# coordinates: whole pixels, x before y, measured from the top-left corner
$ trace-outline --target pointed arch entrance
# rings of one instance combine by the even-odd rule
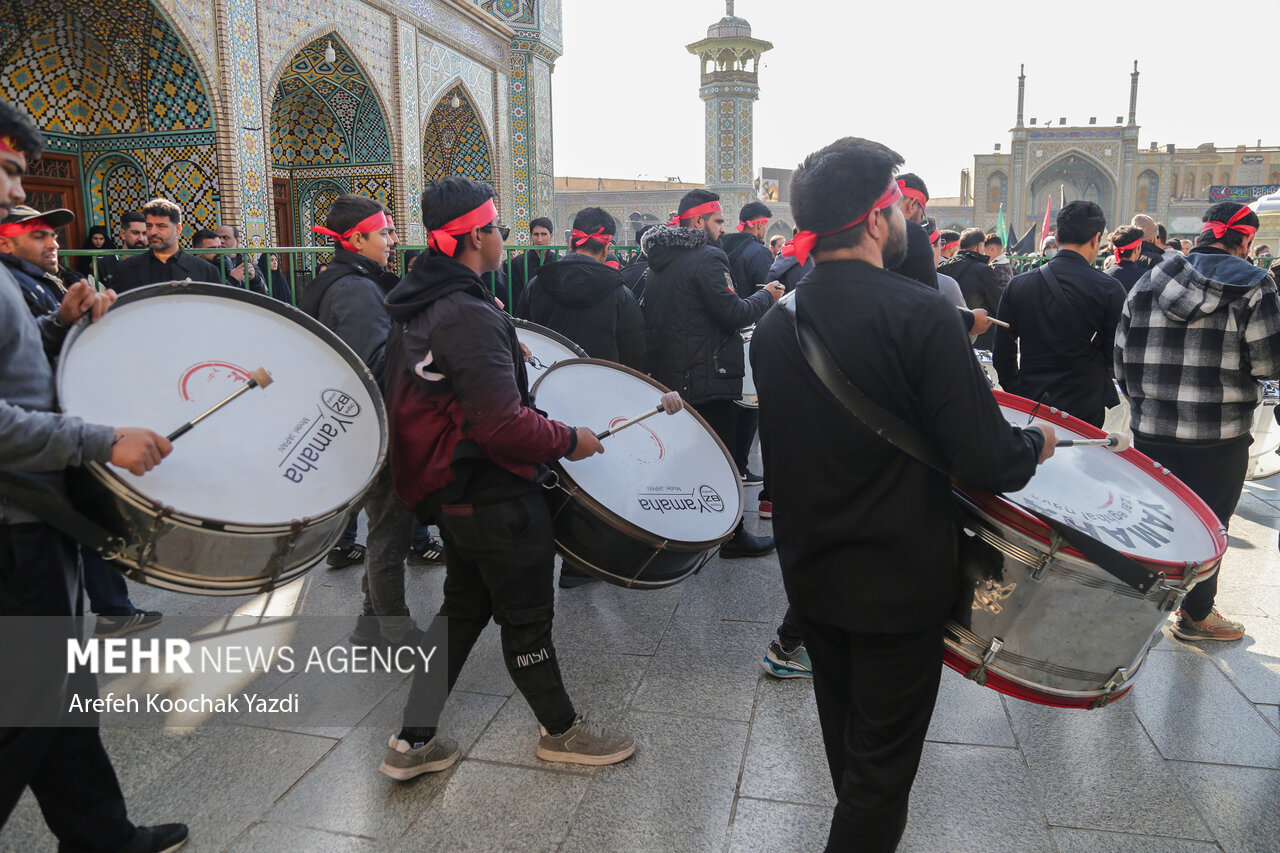
[[[328,245],[328,240],[309,231],[309,226],[323,222],[333,198],[342,193],[355,193],[372,197],[389,208],[393,206],[392,149],[384,108],[363,70],[339,35],[333,32],[314,39],[296,52],[279,78],[272,102],[270,129],[271,161],[275,198],[289,198],[293,215],[286,222],[277,205],[277,238],[287,245]],[[326,59],[326,51],[332,49],[333,62]]]
[[[429,115],[423,139],[423,179],[425,183],[453,175],[458,175],[494,184],[494,173],[487,136],[469,94],[462,84],[454,86],[439,99]]]
[[[0,95],[27,110],[47,137],[47,153],[32,185],[39,187],[45,172],[50,185],[60,187],[62,203],[78,214],[67,239],[75,249],[88,227],[105,223],[113,232],[120,212],[140,208],[150,196],[159,195],[178,200],[186,212],[185,230],[217,224],[219,200],[214,115],[207,83],[185,42],[153,3],[116,0],[80,0],[73,7],[57,0],[0,0],[0,19],[12,24],[0,28]]]

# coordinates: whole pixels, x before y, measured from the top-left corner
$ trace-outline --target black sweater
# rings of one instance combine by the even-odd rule
[[[898,633],[922,630],[942,622],[956,596],[958,579],[951,484],[947,477],[900,451],[861,425],[824,387],[801,355],[794,330],[781,311],[770,312],[757,325],[750,352],[760,398],[760,426],[765,474],[775,506],[774,526],[788,600],[804,617],[864,633]],[[1043,438],[1037,430],[1023,431],[1005,422],[975,358],[956,309],[941,294],[907,278],[858,261],[819,263],[796,293],[799,315],[817,330],[848,379],[879,404],[920,431],[940,452],[953,476],[967,485],[992,490],[1017,490],[1032,477]]]

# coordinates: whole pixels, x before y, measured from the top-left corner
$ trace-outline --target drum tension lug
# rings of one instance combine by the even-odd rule
[[[1036,582],[1041,581],[1045,572],[1065,543],[1064,539],[1056,532],[1052,532],[1050,536],[1050,548],[1048,552],[1041,555],[1029,574],[1029,579]]]
[[[1113,701],[1118,688],[1125,684],[1128,680],[1128,669],[1120,666],[1102,688],[1107,692],[1094,700],[1090,706],[1091,711],[1105,707]]]
[[[300,520],[294,519],[290,524],[290,534],[288,538],[281,540],[267,565],[268,576],[258,592],[265,593],[274,589],[279,576],[283,569],[285,559],[292,550],[299,536],[311,519],[307,518]]]
[[[975,682],[981,686],[985,686],[987,681],[986,671],[1004,646],[1004,641],[997,637],[993,637],[980,665],[965,673],[966,678]]]
[[[165,521],[174,511],[172,506],[160,506],[153,504],[154,517],[145,540],[140,550],[136,569],[128,575],[137,582],[146,583],[144,570],[150,564],[154,554],[155,544],[159,537],[158,532]]]

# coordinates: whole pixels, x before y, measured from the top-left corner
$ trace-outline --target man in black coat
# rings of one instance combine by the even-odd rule
[[[641,251],[634,254],[632,260],[621,271],[624,283],[633,293],[639,301],[643,296],[643,287],[642,282],[649,266],[647,256]],[[653,226],[644,225],[636,231],[636,245],[640,246],[644,236]]]
[[[728,257],[731,276],[738,293],[749,295],[768,281],[768,273],[773,261],[772,253],[763,241],[772,214],[769,208],[760,202],[751,202],[741,208],[737,232],[727,233],[721,239],[721,247]]]
[[[913,173],[905,173],[896,180],[902,196],[899,204],[906,220],[907,242],[907,253],[901,262],[894,267],[893,271],[914,279],[937,290],[937,266],[934,259],[932,244],[922,224],[926,216],[926,207],[929,197],[926,185],[921,178]]]
[[[989,259],[983,252],[986,236],[981,228],[969,228],[961,234],[959,251],[953,258],[937,267],[937,271],[949,275],[958,282],[966,303],[971,310],[982,309],[989,315],[994,316],[999,306],[1001,292],[998,274],[989,265]],[[974,349],[990,350],[994,342],[994,330],[989,328],[977,336],[973,344]]]
[[[524,290],[516,307],[516,315],[563,334],[583,348],[590,357],[616,362],[646,372],[644,318],[636,298],[624,284],[622,273],[606,265],[605,259],[616,230],[613,217],[601,208],[589,207],[578,212],[574,220],[570,246],[574,250],[563,258],[544,265]]]
[[[1139,262],[1142,249],[1142,231],[1136,227],[1131,225],[1118,228],[1109,236],[1116,263],[1104,272],[1120,282],[1125,292],[1128,293],[1149,268]]]
[[[184,253],[178,244],[181,235],[182,209],[172,201],[159,198],[149,201],[142,211],[146,221],[148,252],[124,258],[117,266],[111,284],[114,290],[121,294],[138,287],[159,283],[184,280],[217,283],[222,281],[221,273],[214,265],[195,256]]]
[[[509,274],[511,303],[508,308],[514,311],[525,288],[538,274],[543,265],[554,262],[559,259],[558,253],[544,247],[551,246],[553,231],[553,223],[548,217],[537,217],[529,221],[530,242],[533,248],[510,261]],[[505,301],[508,296],[500,291],[497,295]]]
[[[1119,403],[1112,377],[1111,353],[1126,293],[1118,281],[1093,267],[1105,226],[1105,214],[1096,203],[1079,200],[1068,203],[1057,216],[1058,253],[1042,267],[1015,277],[1005,289],[997,317],[1010,325],[996,328],[993,359],[1003,390],[1058,408],[1101,428],[1106,408]]]
[[[878,143],[847,137],[806,158],[791,179],[792,210],[818,265],[792,296],[800,321],[823,341],[845,376],[867,396],[932,441],[946,473],[900,451],[863,425],[832,396],[802,355],[788,310],[773,310],[758,323],[752,347],[766,473],[778,505],[774,522],[787,598],[796,612],[813,665],[814,693],[837,801],[826,849],[884,853],[895,849],[906,825],[908,803],[942,674],[943,632],[959,586],[951,479],[995,492],[1021,489],[1055,445],[1052,427],[1021,429],[1006,422],[974,357],[955,308],[935,290],[889,271],[905,253],[906,235],[892,174],[902,157]]]
[[[777,281],[744,299],[735,290],[725,253],[717,246],[725,224],[718,195],[706,190],[694,190],[684,196],[672,222],[647,232],[641,244],[650,262],[643,304],[651,376],[679,394],[709,423],[736,459],[740,455],[733,401],[741,398],[745,366],[743,342],[739,330],[756,322],[785,291]],[[740,522],[732,538],[720,549],[723,556],[758,556],[773,550],[772,537],[753,537]]]
[[[1136,214],[1130,224],[1143,232],[1141,250],[1138,262],[1147,269],[1153,269],[1164,260],[1164,251],[1157,244],[1159,233],[1159,226],[1153,218],[1144,214]]]

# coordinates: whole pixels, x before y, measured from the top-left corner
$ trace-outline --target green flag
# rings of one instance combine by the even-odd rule
[[[998,212],[998,217],[995,229],[995,233],[999,236],[1006,246],[1009,242],[1004,215],[1003,210],[1003,203],[1001,203]]]

